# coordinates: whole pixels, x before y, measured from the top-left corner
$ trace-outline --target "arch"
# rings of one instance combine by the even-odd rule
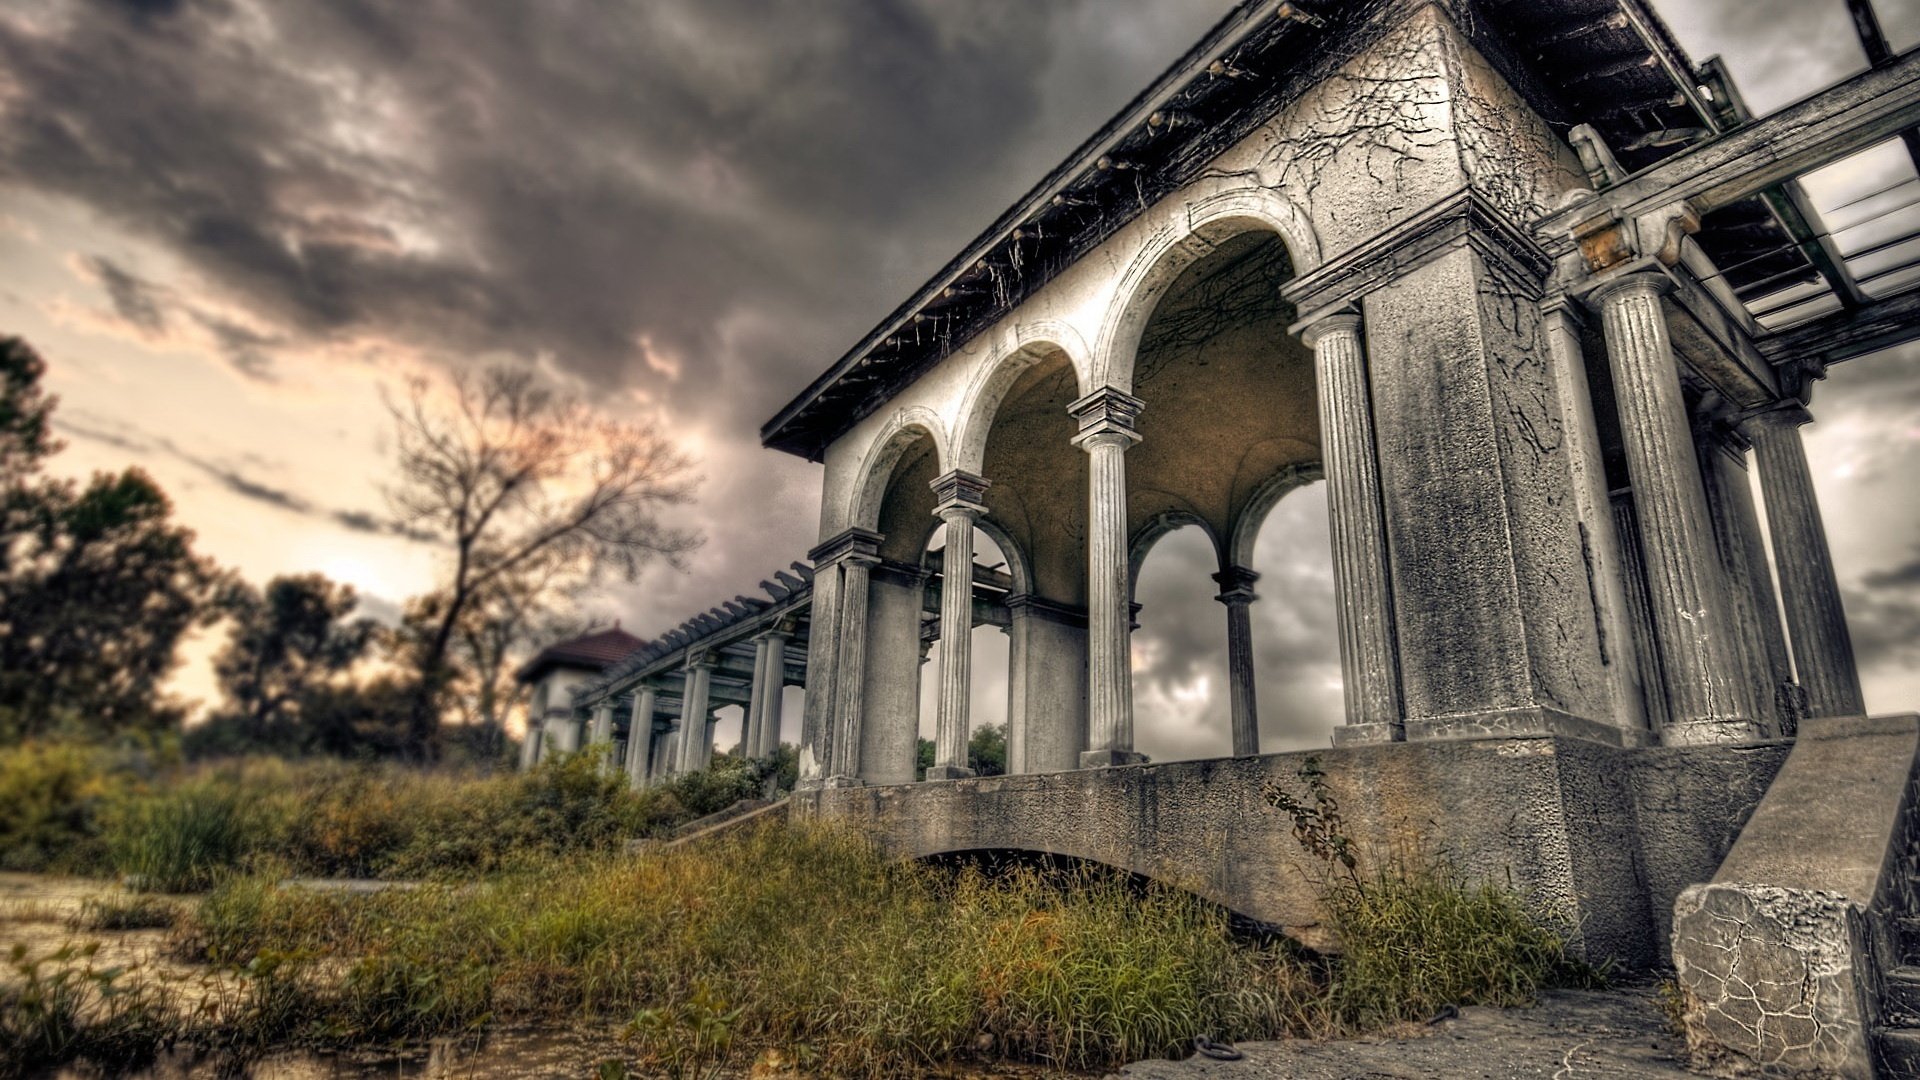
[[[954,439],[955,468],[980,473],[984,467],[987,440],[999,408],[1022,373],[1051,354],[1065,355],[1082,394],[1089,392],[1089,352],[1081,335],[1069,325],[1049,320],[1020,323],[1011,330],[1012,342],[994,345],[998,359],[979,368],[963,397]]]
[[[984,515],[975,522],[976,527],[993,540],[1007,560],[1007,571],[1013,580],[1013,594],[1030,594],[1035,587],[1028,555],[1013,539],[1004,528]]]
[[[1305,213],[1273,189],[1235,177],[1190,186],[1187,200],[1169,200],[1186,212],[1162,224],[1141,243],[1124,272],[1103,322],[1094,353],[1092,387],[1108,386],[1131,392],[1134,360],[1141,335],[1162,295],[1186,268],[1223,240],[1253,230],[1274,232],[1285,246],[1295,277],[1317,269],[1321,260],[1318,240]]]
[[[1262,484],[1242,509],[1232,528],[1226,549],[1225,567],[1251,567],[1257,538],[1269,512],[1289,492],[1325,478],[1324,471],[1320,462],[1310,462],[1284,468]]]
[[[1129,544],[1129,598],[1133,597],[1137,588],[1140,571],[1148,555],[1159,540],[1178,529],[1191,525],[1199,528],[1212,544],[1217,560],[1223,555],[1223,549],[1219,535],[1203,516],[1193,511],[1176,509],[1162,512],[1149,519],[1132,537]]]
[[[895,466],[909,447],[923,436],[932,440],[938,465],[936,475],[953,468],[950,447],[943,422],[932,410],[923,406],[908,406],[893,413],[873,441],[857,475],[858,479],[851,489],[844,519],[846,526],[873,530],[877,528],[886,494]]]

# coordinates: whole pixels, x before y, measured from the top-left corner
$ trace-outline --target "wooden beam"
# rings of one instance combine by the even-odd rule
[[[1870,65],[1877,67],[1890,63],[1894,56],[1874,9],[1871,0],[1846,0],[1857,34]],[[1909,128],[1901,132],[1901,138],[1916,169],[1920,171],[1920,128]]]
[[[1920,286],[1856,309],[1839,311],[1780,330],[1758,339],[1756,344],[1762,355],[1772,364],[1806,363],[1833,364],[1920,339]]]
[[[1920,122],[1920,50],[1910,50],[1895,59],[1718,138],[1687,149],[1596,194],[1539,219],[1535,230],[1555,249],[1562,248],[1578,226],[1606,216],[1628,221],[1685,200],[1700,215],[1756,194],[1888,138]]]

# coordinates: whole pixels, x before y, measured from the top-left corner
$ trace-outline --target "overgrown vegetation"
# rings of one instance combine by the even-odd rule
[[[662,835],[680,824],[762,793],[774,767],[722,755],[711,769],[638,792],[593,753],[559,757],[526,774],[424,772],[393,764],[257,759],[159,767],[148,756],[72,745],[31,743],[0,750],[0,869],[130,876],[141,887],[164,892],[198,892],[235,870],[256,867],[290,875],[362,877],[470,876],[485,874],[525,859],[613,849],[628,839]],[[791,785],[791,751],[781,758]]]

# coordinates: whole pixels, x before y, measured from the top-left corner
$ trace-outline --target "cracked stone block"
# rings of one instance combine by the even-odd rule
[[[1672,957],[1687,1001],[1686,1021],[1688,1045],[1696,1065],[1731,1074],[1872,1078],[1871,963],[1865,913],[1857,903],[1837,893],[1763,885],[1718,883],[1687,888],[1676,903]]]

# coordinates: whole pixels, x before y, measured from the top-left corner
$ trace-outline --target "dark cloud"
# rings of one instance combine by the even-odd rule
[[[1920,589],[1920,557],[1901,565],[1885,570],[1868,573],[1862,580],[1864,585],[1871,589]]]
[[[164,292],[153,283],[131,273],[105,257],[96,255],[83,260],[84,269],[96,277],[107,292],[115,313],[124,321],[141,330],[156,333],[165,331],[167,323],[163,308],[165,301]]]

